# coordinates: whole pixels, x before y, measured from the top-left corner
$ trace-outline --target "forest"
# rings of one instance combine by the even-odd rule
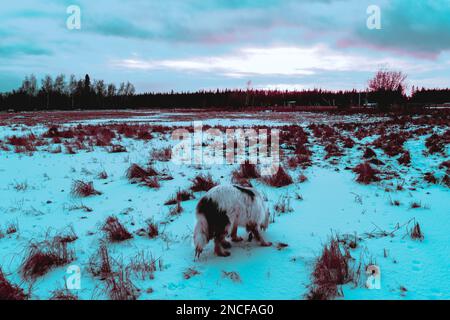
[[[218,108],[226,110],[233,110],[253,107],[268,108],[287,106],[332,106],[342,109],[376,104],[380,110],[385,110],[395,105],[405,107],[411,106],[420,107],[450,102],[450,89],[413,88],[409,97],[405,92],[405,83],[406,76],[400,72],[386,71],[380,70],[369,82],[368,88],[362,91],[354,90],[331,91],[320,89],[314,89],[298,91],[266,90],[245,89],[235,90],[228,89],[222,90],[187,92],[168,92],[164,93],[154,92],[137,93],[133,84],[129,82],[123,82],[117,86],[112,83],[107,83],[103,80],[91,80],[89,75],[79,79],[72,75],[67,79],[65,75],[58,75],[54,79],[49,75],[45,76],[38,85],[38,79],[33,75],[27,76],[18,89],[0,94],[0,111],[68,110],[117,109],[131,108],[135,109],[210,108]]]

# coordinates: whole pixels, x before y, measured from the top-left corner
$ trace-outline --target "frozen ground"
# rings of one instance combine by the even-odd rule
[[[448,159],[448,143],[444,154],[427,154],[425,143],[431,132],[414,135],[404,146],[411,154],[411,166],[400,165],[394,157],[387,156],[381,149],[374,148],[380,160],[385,163],[378,168],[384,172],[395,172],[397,176],[367,185],[356,183],[355,174],[350,169],[362,162],[363,146],[375,140],[379,135],[369,135],[361,139],[353,138],[357,145],[344,151],[344,155],[325,160],[324,146],[306,127],[311,123],[372,122],[367,116],[333,116],[302,114],[280,117],[261,114],[265,126],[277,126],[294,123],[304,127],[310,136],[309,147],[313,153],[311,167],[287,170],[296,181],[293,185],[275,189],[255,179],[251,183],[266,196],[274,221],[266,232],[266,238],[274,243],[274,247],[262,248],[248,241],[234,245],[228,258],[215,257],[211,243],[199,261],[195,261],[192,240],[195,206],[203,193],[195,193],[196,199],[182,203],[183,212],[178,215],[170,215],[171,207],[163,204],[180,189],[188,189],[196,174],[209,172],[220,183],[231,183],[231,173],[238,165],[195,166],[191,165],[180,166],[169,162],[154,161],[154,167],[171,175],[175,179],[161,182],[161,189],[154,189],[130,183],[124,174],[132,162],[144,165],[150,161],[151,150],[171,146],[170,132],[154,133],[153,139],[145,140],[122,137],[119,142],[128,150],[124,153],[109,153],[105,147],[96,146],[70,154],[57,150],[58,143],[39,146],[32,152],[15,152],[13,147],[0,151],[0,245],[0,265],[9,280],[30,292],[32,299],[49,299],[53,290],[64,288],[67,265],[55,268],[32,281],[23,279],[20,269],[30,243],[41,241],[72,226],[79,239],[68,245],[75,251],[75,260],[69,264],[81,267],[81,290],[73,292],[81,299],[108,299],[105,282],[90,274],[88,267],[90,257],[97,254],[100,241],[106,239],[101,226],[108,216],[115,215],[133,235],[132,239],[117,243],[108,243],[110,256],[126,265],[140,252],[144,251],[159,261],[153,278],[142,279],[132,273],[131,280],[139,290],[139,299],[303,299],[308,291],[315,262],[332,234],[355,236],[359,239],[357,247],[350,252],[355,264],[377,264],[381,270],[381,290],[367,290],[364,271],[359,282],[343,285],[344,299],[450,299],[450,200],[448,187],[442,183],[431,184],[423,180],[424,173],[433,171],[440,180],[446,172],[439,165]],[[61,127],[73,127],[77,124],[145,123],[181,126],[189,126],[193,119],[191,114],[178,114],[135,117],[58,121]],[[47,123],[29,125],[9,119],[0,128],[0,140],[8,147],[7,136],[40,135],[48,130]],[[247,126],[260,121],[235,114],[229,120],[210,113],[201,117],[205,124],[227,126]],[[84,198],[75,197],[70,193],[73,180],[93,181],[101,195]],[[154,239],[137,234],[149,218],[158,223],[161,235]],[[408,233],[413,221],[419,222],[424,234],[424,241],[412,240]],[[292,213],[277,213],[273,207],[284,197],[289,200]],[[434,132],[441,133],[449,129],[448,125],[428,126]],[[7,234],[8,225],[18,225],[17,232]],[[104,171],[109,175],[106,180],[99,179],[97,174]],[[297,178],[302,173],[309,179],[301,184]],[[188,280],[185,275],[189,268],[196,271]],[[277,243],[287,244],[287,248],[276,248]],[[413,202],[420,204],[420,208],[410,208]],[[397,190],[396,185],[402,185],[404,190]]]

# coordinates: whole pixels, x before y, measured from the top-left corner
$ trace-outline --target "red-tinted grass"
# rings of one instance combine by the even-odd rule
[[[164,162],[168,162],[171,160],[172,156],[172,149],[170,148],[163,148],[165,149],[156,150],[152,150],[151,155],[151,160],[154,160]]]
[[[266,176],[262,178],[262,181],[266,184],[270,186],[279,188],[293,184],[293,180],[291,176],[287,173],[283,167],[280,167],[277,172],[277,173],[271,176]]]
[[[370,184],[371,182],[375,182],[380,180],[380,178],[376,175],[380,173],[379,172],[378,170],[373,168],[368,162],[360,164],[352,170],[358,174],[357,181],[358,182],[364,184]]]
[[[191,189],[194,192],[208,191],[214,187],[218,185],[218,183],[214,181],[211,175],[210,174],[204,175],[206,174],[200,174],[193,179]]]
[[[27,296],[24,292],[20,287],[15,285],[7,280],[0,267],[0,301],[11,300],[26,300]]]
[[[65,265],[74,260],[74,251],[67,249],[67,242],[62,241],[60,237],[55,237],[54,239],[40,243],[34,243],[30,245],[28,253],[21,266],[21,272],[25,279],[34,279],[45,274],[53,268]]]
[[[416,222],[413,227],[409,232],[410,237],[414,240],[424,241],[424,235],[418,222]]]
[[[307,298],[311,300],[327,300],[332,299],[343,294],[337,286],[345,284],[351,281],[353,277],[349,267],[349,254],[343,255],[340,245],[337,239],[332,239],[329,244],[324,247],[322,254],[316,262],[313,274],[313,285],[308,293]]]
[[[132,238],[132,236],[124,226],[120,222],[117,217],[111,216],[106,219],[106,221],[104,225],[103,224],[102,230],[106,233],[109,240],[113,242],[119,242],[127,240],[131,238]]]
[[[73,182],[71,193],[75,196],[80,197],[87,197],[97,195],[101,195],[102,193],[96,190],[93,185],[93,182],[86,182],[79,180],[77,180]]]

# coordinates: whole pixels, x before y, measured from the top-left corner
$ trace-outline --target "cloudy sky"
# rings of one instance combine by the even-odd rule
[[[198,0],[17,0],[3,2],[0,9],[0,92],[18,87],[24,75],[33,73],[39,78],[46,74],[54,76],[59,73],[74,74],[80,77],[89,72],[92,78],[104,79],[108,82],[132,81],[140,92],[148,91],[193,90],[223,88],[245,88],[249,80],[254,88],[278,88],[285,89],[318,88],[335,89],[364,88],[369,77],[379,68],[393,68],[407,73],[409,86],[450,87],[450,0]],[[78,5],[81,9],[81,30],[69,30],[66,25],[67,16],[66,10],[69,5]],[[381,30],[367,29],[368,5],[378,5],[381,10]]]

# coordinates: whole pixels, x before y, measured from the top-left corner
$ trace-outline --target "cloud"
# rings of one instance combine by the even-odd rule
[[[149,70],[154,69],[170,69],[179,71],[217,73],[231,77],[243,77],[253,75],[272,75],[291,76],[312,75],[320,72],[335,71],[374,71],[381,67],[399,68],[403,70],[416,70],[420,67],[415,64],[394,58],[377,58],[369,59],[364,55],[350,54],[333,50],[323,44],[310,47],[285,47],[251,48],[242,49],[232,54],[219,56],[164,60],[145,60],[133,58],[116,61],[111,61],[113,66],[129,69]]]
[[[382,30],[370,30],[366,28],[359,28],[356,33],[356,39],[364,41],[365,45],[377,46],[378,50],[392,50],[417,56],[422,56],[426,58],[435,58],[444,51],[450,50],[450,2],[447,0],[424,0],[420,1],[400,0],[385,3],[381,8],[381,12]]]
[[[92,22],[89,24],[87,26],[88,31],[94,32],[100,34],[108,36],[115,36],[127,38],[132,38],[147,39],[155,37],[154,33],[144,28],[140,27],[133,23],[128,21],[121,18],[115,18],[96,22]]]
[[[13,44],[1,45],[0,48],[0,56],[5,57],[14,57],[18,55],[30,55],[34,56],[47,55],[51,55],[51,51],[48,49],[39,46],[34,44],[24,43],[16,43],[18,44]]]

